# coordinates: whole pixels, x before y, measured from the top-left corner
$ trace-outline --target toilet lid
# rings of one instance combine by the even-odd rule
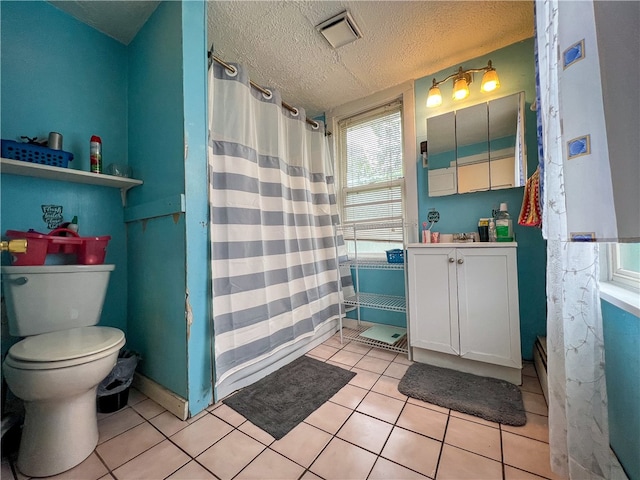
[[[12,346],[9,351],[9,356],[17,360],[29,362],[48,362],[69,360],[89,356],[111,348],[124,340],[124,333],[117,328],[92,326],[90,327],[82,327],[28,337]]]

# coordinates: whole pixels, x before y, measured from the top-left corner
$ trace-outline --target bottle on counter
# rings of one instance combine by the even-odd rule
[[[496,230],[495,221],[492,217],[489,221],[488,232],[488,241],[491,242],[496,242]]]
[[[489,223],[490,219],[488,218],[480,218],[478,222],[478,237],[479,237],[478,241],[483,242],[488,242],[489,240],[489,235],[488,231],[489,227]]]
[[[94,173],[102,173],[102,142],[100,136],[93,135],[90,140],[90,171]]]
[[[512,220],[507,210],[507,203],[501,203],[499,212],[497,212],[495,219],[496,242],[513,242],[513,229]]]
[[[69,229],[75,232],[76,233],[78,233],[78,217],[76,216],[74,216],[72,220],[67,227]]]

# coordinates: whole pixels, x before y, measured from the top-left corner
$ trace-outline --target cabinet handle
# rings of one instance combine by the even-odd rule
[[[464,262],[465,261],[461,258],[457,260],[458,265],[459,264],[463,264]]]
[[[451,257],[449,257],[449,263],[454,263],[455,261],[455,259]]]

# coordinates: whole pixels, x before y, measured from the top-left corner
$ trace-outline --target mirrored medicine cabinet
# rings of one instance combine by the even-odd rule
[[[430,197],[509,188],[524,186],[526,179],[526,154],[524,129],[524,92],[515,94],[436,116],[427,119],[427,166]]]

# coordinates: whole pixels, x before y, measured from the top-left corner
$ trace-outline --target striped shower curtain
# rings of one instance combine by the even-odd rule
[[[303,353],[304,347],[320,335],[334,332],[339,312],[339,281],[334,223],[337,218],[330,155],[322,123],[315,127],[305,122],[305,112],[301,109],[296,113],[282,108],[279,93],[274,91],[267,95],[251,87],[246,71],[236,64],[234,73],[214,62],[209,71],[209,186],[214,345],[216,398],[220,398],[268,373],[270,367]]]

